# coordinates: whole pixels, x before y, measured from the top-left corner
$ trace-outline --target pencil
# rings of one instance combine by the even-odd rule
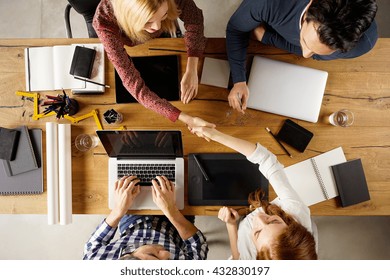
[[[200,163],[194,153],[193,156],[193,157],[199,168],[204,177],[207,182],[210,181],[210,180],[207,174]]]
[[[106,87],[106,88],[110,88],[110,86],[108,85],[103,84],[89,80],[88,79],[80,78],[76,76],[74,76],[74,78],[80,80],[90,83]]]
[[[277,138],[268,127],[265,128],[277,142],[287,154],[288,156],[292,158],[292,156],[284,146]]]

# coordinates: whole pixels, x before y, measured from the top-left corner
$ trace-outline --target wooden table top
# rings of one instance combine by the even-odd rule
[[[342,145],[347,160],[361,158],[368,184],[371,200],[350,207],[342,208],[338,197],[309,207],[313,215],[390,215],[390,78],[390,39],[379,39],[374,49],[362,57],[350,60],[320,61],[302,58],[271,47],[264,46],[257,42],[252,42],[248,50],[249,57],[257,54],[283,61],[327,71],[329,75],[318,123],[310,123],[298,120],[295,121],[313,132],[314,136],[305,153],[293,152],[293,158],[289,158],[266,131],[264,127],[268,127],[273,131],[278,131],[286,117],[248,109],[244,115],[232,110],[227,103],[228,89],[200,85],[196,99],[185,105],[178,101],[172,103],[183,111],[193,116],[198,116],[216,124],[219,130],[231,135],[262,144],[278,156],[279,161],[286,166],[290,165],[320,154]],[[55,120],[54,116],[35,121],[31,118],[34,109],[33,102],[15,95],[15,91],[25,91],[24,48],[30,46],[44,46],[79,43],[98,43],[98,39],[2,39],[0,43],[0,126],[10,128],[26,124],[30,128],[42,128],[45,132],[45,122]],[[124,115],[123,125],[130,129],[178,129],[182,130],[185,159],[189,153],[234,152],[218,143],[209,143],[192,135],[181,122],[173,123],[138,104],[115,104],[115,93],[114,69],[106,58],[106,83],[112,86],[101,96],[75,96],[81,107],[77,117],[97,108],[101,122],[103,112],[113,107]],[[108,181],[108,157],[100,144],[93,151],[85,153],[78,152],[72,146],[72,170],[73,214],[109,214],[107,185]],[[0,196],[0,213],[31,214],[46,214],[47,210],[46,183],[43,194],[31,196]],[[185,69],[186,59],[185,47],[182,39],[155,39],[145,44],[131,48],[126,48],[130,55],[135,56],[177,54],[181,56],[181,70]],[[354,112],[355,119],[353,126],[346,128],[334,127],[327,122],[327,116],[332,112],[346,107]],[[226,59],[225,38],[209,38],[204,56]],[[92,117],[72,125],[72,141],[79,133],[94,133],[97,127]],[[183,214],[204,215],[217,215],[220,206],[190,206],[186,204]],[[104,129],[113,129],[117,127],[101,123]],[[43,137],[43,158],[46,159],[45,146],[45,137]],[[276,195],[270,187],[270,199]],[[201,74],[203,59],[199,66],[199,78]],[[245,207],[235,207],[242,212],[246,212]],[[54,92],[40,92],[43,96]],[[132,213],[160,213],[150,211]],[[44,181],[46,178],[46,169],[44,165]],[[59,123],[70,123],[67,119]]]

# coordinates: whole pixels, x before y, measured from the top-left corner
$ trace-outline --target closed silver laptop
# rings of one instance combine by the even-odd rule
[[[307,67],[292,64],[270,59],[259,56],[255,56],[252,64],[248,81],[248,86],[250,95],[247,106],[249,108],[294,118],[310,122],[317,123],[328,76],[326,71],[319,70]]]

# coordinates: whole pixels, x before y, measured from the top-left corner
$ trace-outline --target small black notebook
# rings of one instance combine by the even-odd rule
[[[16,152],[15,159],[12,161],[3,160],[4,170],[8,176],[12,176],[33,170],[39,168],[39,165],[37,159],[36,153],[34,150],[28,129],[26,126],[21,126],[21,127],[14,129],[19,131],[20,133],[18,145]]]
[[[78,46],[76,46],[75,49],[74,54],[71,65],[70,72],[69,72],[71,75],[89,79],[91,78],[92,71],[95,58],[96,54],[96,50],[90,48]]]
[[[248,206],[248,195],[257,189],[262,188],[266,195],[264,199],[268,199],[268,180],[263,176],[259,170],[259,166],[248,161],[245,156],[237,153],[204,153],[200,154],[188,154],[188,199],[190,205],[214,205],[237,206]],[[202,173],[201,168],[203,169],[210,181],[206,181],[205,177]],[[199,165],[193,156],[195,155],[199,163]]]
[[[0,127],[0,159],[11,161],[15,159],[16,151],[18,145],[19,137],[20,132],[17,130],[4,128]]]
[[[168,55],[166,56],[131,57],[136,69],[139,71],[142,78],[147,86],[161,98],[163,98],[169,101],[175,101],[180,100],[179,62],[177,55]],[[127,90],[124,85],[116,70],[115,73],[116,99],[116,103],[135,103],[138,101]]]
[[[277,138],[283,142],[296,149],[300,152],[304,152],[306,148],[311,140],[313,136],[313,133],[291,120],[290,119],[286,119],[282,127],[278,133]]]
[[[347,161],[347,162],[332,166],[332,169],[334,177],[340,197],[341,201],[342,207],[344,207],[352,205],[369,200],[370,200],[370,197],[366,180],[361,160],[357,159],[355,160]]]
[[[43,178],[42,155],[42,129],[32,129],[28,131],[30,136],[33,149],[37,156],[37,163],[39,167],[31,171],[12,176],[8,176],[5,171],[5,169],[0,166],[0,195],[24,195],[39,194],[43,193]]]

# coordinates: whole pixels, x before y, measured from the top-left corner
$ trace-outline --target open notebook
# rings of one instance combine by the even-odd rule
[[[346,162],[346,159],[343,151],[341,147],[337,148],[322,154],[287,167],[284,169],[289,180],[292,186],[306,205],[309,206],[335,197],[339,195],[332,170],[332,166],[335,165]]]

